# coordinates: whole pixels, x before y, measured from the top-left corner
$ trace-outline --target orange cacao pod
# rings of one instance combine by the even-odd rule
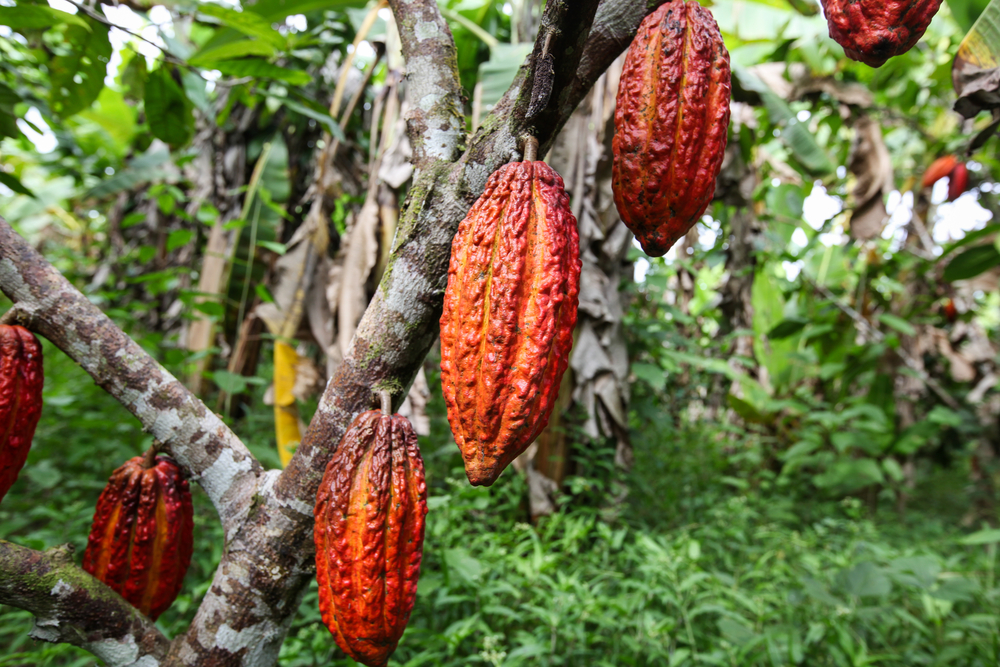
[[[644,19],[628,51],[620,79],[615,114],[612,183],[615,202],[623,222],[634,233],[648,256],[661,256],[699,220],[712,199],[725,151],[730,114],[731,84],[729,57],[713,15],[695,1],[674,0],[664,4]]]
[[[363,412],[353,421],[327,467],[316,498],[314,536],[321,617],[342,650],[353,659],[371,667],[384,667],[406,627],[415,599],[421,562],[427,504],[423,464],[414,430],[407,419],[397,414],[390,416],[387,409]]]
[[[452,432],[463,456],[468,480],[475,485],[491,485],[514,458],[524,451],[548,423],[568,361],[577,314],[580,270],[578,231],[560,175],[542,161],[507,163],[490,177],[484,191],[460,225],[453,242],[448,281],[440,323],[442,387]]]
[[[949,175],[957,163],[956,158],[952,155],[946,155],[934,160],[924,173],[922,180],[922,188],[932,187],[938,180]]]
[[[154,620],[171,605],[178,594],[191,559],[193,544],[193,511],[189,486],[177,464],[167,458],[158,455],[148,468],[146,457],[133,457],[114,472],[99,498],[83,561],[83,569],[112,588],[140,611]]]
[[[43,372],[42,349],[36,337],[25,328],[15,325],[0,325],[0,429],[0,502],[14,483],[25,462],[40,415],[42,406]]]
[[[843,47],[846,55],[851,59],[865,63],[872,67],[879,67],[891,57],[905,53],[919,41],[941,4],[941,0],[821,0],[828,25],[830,37]]]
[[[968,186],[968,170],[965,163],[959,162],[954,167],[949,175],[948,201],[955,201],[961,194],[965,192]]]

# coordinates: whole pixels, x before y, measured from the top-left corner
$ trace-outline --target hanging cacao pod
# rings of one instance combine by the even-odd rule
[[[140,611],[154,620],[173,603],[179,592],[192,555],[193,543],[193,511],[189,486],[177,464],[165,457],[133,457],[114,472],[99,498],[83,561],[83,569],[112,588]]]
[[[956,201],[959,196],[965,192],[968,187],[968,170],[964,162],[958,162],[949,174],[948,202]]]
[[[628,51],[620,79],[615,114],[612,184],[615,202],[623,223],[635,234],[646,254],[660,257],[699,220],[712,199],[725,151],[730,114],[731,84],[729,56],[716,23],[710,12],[694,1],[675,0],[664,4],[644,19]]]
[[[0,429],[0,502],[14,483],[25,462],[41,412],[42,404],[43,374],[42,349],[36,337],[25,328],[15,325],[0,325]]]
[[[941,0],[821,0],[828,25],[830,37],[843,47],[846,55],[851,59],[865,63],[872,67],[879,67],[891,57],[907,52],[919,41],[941,4]]]
[[[384,667],[405,630],[415,599],[421,562],[427,505],[423,463],[413,428],[405,417],[389,414],[388,400],[383,411],[373,410],[362,413],[351,424],[326,469],[316,499],[314,536],[321,617],[342,650],[355,660],[371,667]]]
[[[946,155],[934,160],[924,173],[922,180],[922,187],[926,188],[931,187],[939,180],[944,177],[949,175],[957,163],[956,158],[952,155]]]
[[[440,324],[442,387],[452,432],[463,456],[468,480],[474,485],[491,485],[512,460],[525,450],[548,423],[568,361],[577,314],[580,271],[578,232],[561,177],[544,162],[531,160],[504,165],[489,178],[484,191],[460,225],[453,242],[448,281]]]

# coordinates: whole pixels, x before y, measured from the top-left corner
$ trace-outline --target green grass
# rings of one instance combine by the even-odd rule
[[[430,488],[426,545],[418,598],[408,628],[391,665],[846,665],[995,665],[999,662],[995,545],[965,546],[959,543],[963,470],[937,471],[915,495],[912,509],[901,518],[887,502],[873,515],[854,497],[838,502],[812,500],[774,486],[763,472],[748,482],[733,472],[753,461],[751,444],[716,426],[678,426],[640,394],[633,404],[636,469],[621,479],[607,473],[571,481],[563,510],[533,526],[527,522],[524,481],[509,470],[493,488],[472,488],[467,484],[438,399],[431,403],[433,434],[422,440]],[[46,345],[46,405],[29,462],[0,509],[0,535],[38,550],[69,541],[82,553],[96,499],[112,469],[150,444],[138,423],[57,350]],[[222,550],[222,535],[207,497],[195,490],[197,548],[182,594],[157,623],[171,637],[186,627],[207,587]],[[96,661],[81,650],[31,641],[29,614],[0,606],[0,665],[93,665]],[[314,585],[305,597],[279,659],[282,666],[350,665],[320,621]],[[271,459],[271,409],[262,407],[238,427],[256,453]],[[630,493],[617,505],[593,503],[624,482]],[[583,469],[598,470],[603,453],[596,449]]]

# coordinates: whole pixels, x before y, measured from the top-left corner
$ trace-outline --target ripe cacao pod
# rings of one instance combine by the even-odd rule
[[[511,461],[524,451],[548,423],[569,357],[577,314],[580,271],[578,232],[561,177],[543,161],[528,161],[505,164],[490,177],[483,193],[460,224],[453,242],[448,281],[440,324],[442,387],[452,432],[463,455],[467,477],[473,485],[491,485]]]
[[[959,196],[965,192],[968,186],[968,170],[964,162],[958,162],[951,171],[949,175],[948,202],[955,201]]]
[[[699,220],[712,199],[725,151],[730,114],[731,80],[729,57],[713,15],[695,1],[674,0],[661,6],[643,21],[627,53],[618,88],[613,145],[612,186],[616,205],[623,222],[634,233],[648,256],[661,256]]]
[[[114,472],[99,498],[83,561],[83,569],[112,588],[140,611],[154,620],[171,605],[178,594],[191,559],[193,546],[193,511],[189,486],[177,464],[159,455],[152,462],[149,457],[141,456],[132,458]]]
[[[0,430],[0,502],[14,483],[25,462],[41,412],[42,404],[43,374],[42,349],[36,337],[28,330],[18,325],[0,325]]]
[[[891,57],[905,53],[919,41],[941,4],[941,0],[821,0],[828,25],[830,37],[843,47],[847,57],[878,68]]]
[[[952,155],[946,155],[934,160],[924,173],[922,180],[922,187],[926,188],[931,187],[939,180],[944,177],[949,175],[957,163],[956,158]]]
[[[360,414],[350,426],[327,467],[316,498],[314,536],[321,617],[342,650],[353,659],[371,667],[383,667],[401,639],[415,601],[421,562],[427,504],[423,464],[414,430],[405,417],[390,414],[387,406],[384,412],[373,410]]]

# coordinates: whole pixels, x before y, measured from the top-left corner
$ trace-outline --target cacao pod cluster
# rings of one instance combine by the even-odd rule
[[[25,462],[41,412],[42,404],[43,374],[42,349],[37,339],[30,331],[18,325],[0,325],[0,430],[0,502],[14,483]]]
[[[353,659],[371,667],[383,667],[400,640],[414,604],[422,556],[426,511],[426,483],[416,434],[406,417],[389,414],[387,399],[385,411],[367,410],[354,419],[327,467],[316,499],[314,532],[320,611],[324,622],[343,651]]]
[[[843,47],[846,55],[850,58],[878,68],[891,57],[907,52],[920,40],[941,4],[941,0],[821,0],[828,25],[830,37]]]
[[[146,455],[132,458],[114,472],[99,498],[83,561],[83,569],[112,588],[137,609],[154,620],[168,608],[177,597],[192,556],[193,542],[193,510],[189,486],[177,464],[167,457]]]
[[[504,165],[489,178],[484,191],[459,226],[453,244],[440,330],[442,387],[452,432],[463,456],[468,480],[474,485],[491,485],[508,465],[530,445],[548,423],[569,358],[577,315],[580,269],[578,230],[561,177],[543,161],[528,160]]]
[[[616,205],[623,222],[636,236],[646,254],[661,257],[701,218],[713,197],[726,146],[730,116],[731,80],[729,57],[717,25],[710,11],[694,1],[674,0],[660,6],[643,21],[627,53],[618,88],[613,145],[612,186]]]
[[[968,189],[969,174],[966,164],[957,160],[953,155],[946,155],[935,160],[924,173],[921,184],[925,188],[931,188],[940,178],[949,177],[948,192],[948,202],[954,201]]]

